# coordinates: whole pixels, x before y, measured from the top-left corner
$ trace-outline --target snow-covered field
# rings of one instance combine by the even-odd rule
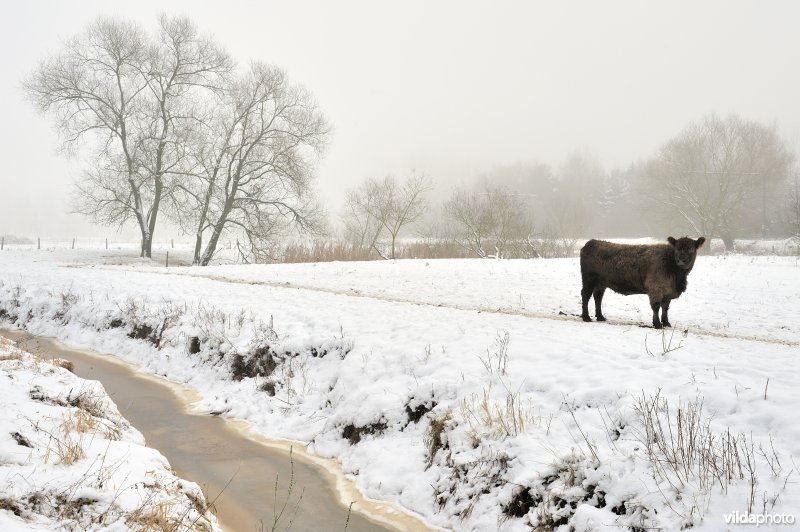
[[[0,398],[0,530],[126,530],[220,530],[215,517],[207,508],[203,493],[196,484],[177,477],[173,474],[166,459],[156,450],[145,447],[142,435],[123,418],[99,382],[81,379],[51,361],[44,360],[18,349],[8,340],[0,337],[0,379],[3,383]]]
[[[800,473],[794,465],[800,455],[800,390],[794,381],[800,373],[800,263],[796,257],[699,256],[686,293],[671,306],[673,329],[662,333],[646,326],[651,316],[646,297],[607,294],[603,306],[609,323],[580,322],[578,259],[504,261],[456,260],[185,268],[154,267],[124,251],[20,250],[0,252],[0,318],[83,347],[114,353],[150,372],[188,383],[203,395],[201,408],[250,421],[266,435],[309,442],[309,451],[338,459],[366,496],[398,503],[434,525],[462,530],[525,530],[569,525],[564,530],[677,529],[726,530],[733,511],[777,518],[800,509]]]

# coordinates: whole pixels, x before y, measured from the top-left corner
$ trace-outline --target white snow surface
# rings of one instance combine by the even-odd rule
[[[143,436],[122,417],[100,383],[79,378],[63,368],[19,349],[3,337],[0,341],[0,379],[2,386],[0,397],[0,529],[5,532],[39,530],[143,530],[149,526],[175,526],[174,530],[221,530],[214,515],[203,507],[205,498],[198,485],[174,476],[167,461],[157,450],[146,447]]]
[[[698,530],[725,530],[728,512],[779,513],[800,510],[800,472],[794,470],[800,451],[800,390],[795,381],[800,372],[800,263],[796,257],[742,256],[698,257],[686,291],[669,309],[674,329],[662,333],[648,327],[652,316],[645,296],[605,295],[606,323],[580,321],[580,280],[578,259],[518,260],[449,260],[166,268],[125,256],[126,251],[14,250],[0,253],[0,306],[8,319],[36,334],[53,335],[75,345],[118,356],[148,371],[188,384],[204,397],[198,408],[248,420],[267,436],[308,442],[308,451],[337,459],[367,497],[395,502],[437,526],[462,530],[527,530],[547,523],[565,530],[609,530],[632,525],[677,530],[689,524]],[[658,477],[644,443],[647,439],[636,402],[657,396],[668,402],[672,415],[702,401],[702,420],[718,443],[728,434],[752,450],[752,475],[745,470],[725,483],[702,481],[695,472],[682,479]],[[231,380],[233,354],[245,356],[268,344],[278,363],[271,375]],[[158,344],[129,337],[136,322],[165,329]],[[189,354],[190,337],[200,338],[201,352]],[[408,415],[422,404],[424,415],[415,423]],[[344,436],[355,432],[361,437],[355,445]],[[265,382],[275,387],[275,397],[263,391]],[[504,508],[522,508],[509,518]]]

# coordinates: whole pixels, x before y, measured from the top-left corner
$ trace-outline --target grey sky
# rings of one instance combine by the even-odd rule
[[[441,186],[468,180],[495,165],[535,159],[555,165],[574,149],[588,149],[607,167],[622,166],[646,156],[690,122],[714,111],[777,124],[794,148],[800,135],[800,31],[800,3],[787,1],[643,2],[376,2],[236,2],[220,2],[9,2],[3,5],[0,26],[0,114],[4,121],[0,131],[3,160],[0,194],[0,233],[62,237],[110,233],[92,228],[82,217],[69,214],[69,192],[80,165],[59,155],[51,123],[36,115],[21,93],[20,81],[44,56],[101,14],[130,17],[151,28],[159,11],[191,16],[203,32],[212,33],[241,62],[259,58],[281,66],[311,90],[335,128],[334,135],[319,172],[319,189],[330,208],[338,208],[342,190],[369,176],[402,175],[414,169],[430,174]]]

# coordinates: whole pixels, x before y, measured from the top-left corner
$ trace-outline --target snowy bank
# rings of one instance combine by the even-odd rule
[[[165,458],[156,450],[146,447],[143,436],[123,418],[99,382],[80,379],[59,365],[59,361],[46,361],[17,348],[8,340],[0,337],[0,379],[3,383],[0,398],[0,527],[3,531],[24,530],[154,530],[220,530],[215,518],[208,509],[203,493],[197,485],[175,476]]]

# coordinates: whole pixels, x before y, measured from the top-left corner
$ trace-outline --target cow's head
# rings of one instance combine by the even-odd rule
[[[685,270],[691,270],[695,261],[698,249],[702,246],[705,241],[705,237],[700,237],[696,240],[689,237],[684,237],[677,239],[670,236],[668,242],[674,250],[674,255],[676,263],[679,267]]]

